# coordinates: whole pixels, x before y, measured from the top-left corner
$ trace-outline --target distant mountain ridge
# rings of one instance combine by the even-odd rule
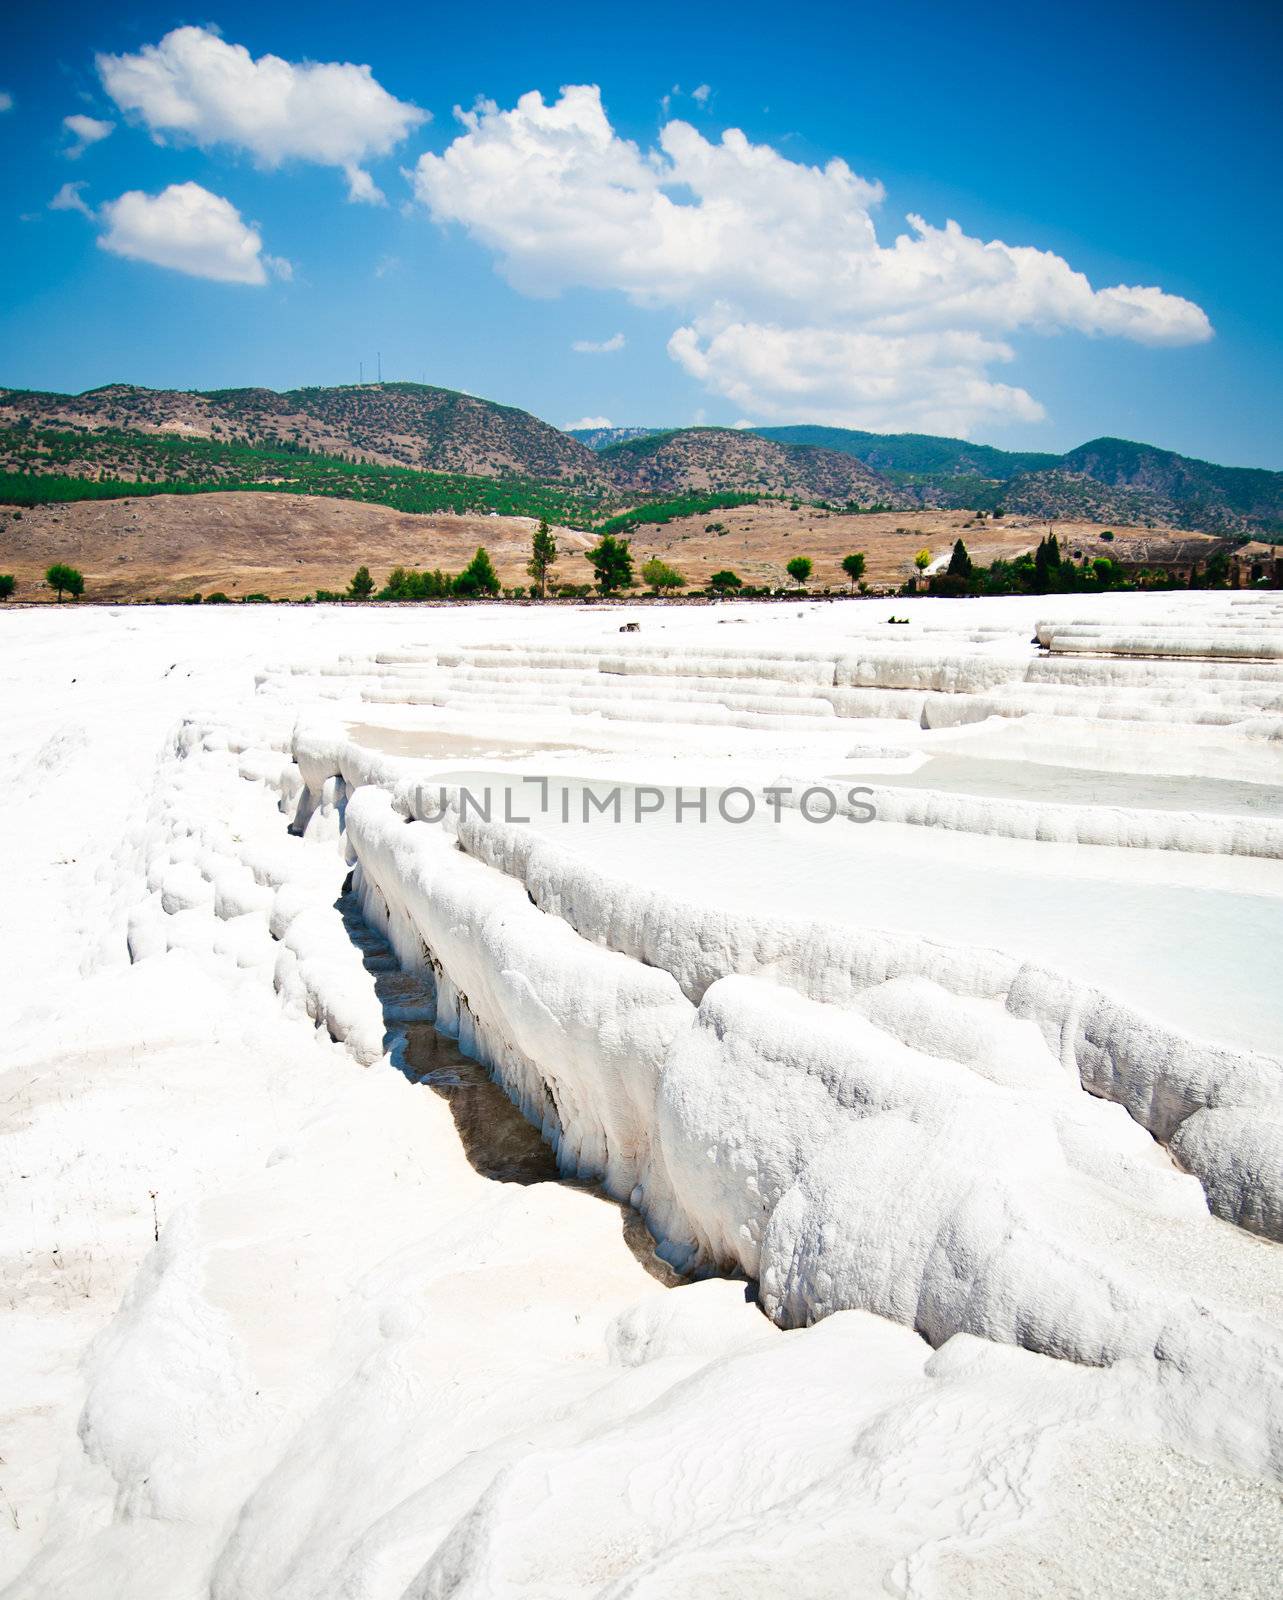
[[[1014,512],[1053,519],[1073,517],[1136,522],[1167,522],[1173,526],[1227,534],[1261,533],[1283,537],[1283,473],[1260,469],[1223,467],[1144,444],[1100,437],[1062,455],[1007,451],[950,438],[913,434],[883,435],[856,430],[801,425],[755,429],[759,435],[782,443],[818,446],[850,454],[876,469],[899,488],[919,494],[924,504],[992,510],[1000,506]]]
[[[605,425],[598,427],[564,429],[568,434],[594,451],[600,451],[612,445],[673,430],[651,427]]]
[[[558,429],[525,411],[456,391],[420,384],[391,382],[277,392],[263,387],[184,392],[113,384],[78,395],[0,389],[0,473],[217,487],[216,478],[285,482],[280,456],[310,458],[309,483],[325,460],[335,463],[333,492],[342,492],[341,474],[355,466],[467,478],[472,486],[433,494],[474,507],[493,503],[495,481],[524,484],[522,504],[539,505],[530,491],[546,484],[548,515],[574,506],[590,517],[664,497],[725,492],[772,495],[853,507],[1002,509],[1039,518],[1161,525],[1242,537],[1255,534],[1283,541],[1283,472],[1225,467],[1132,441],[1101,437],[1064,454],[1007,450],[926,434],[883,434],[824,426]],[[263,451],[265,459],[251,463],[221,459],[237,451]]]
[[[947,437],[919,434],[883,434],[825,426],[801,425],[753,429],[761,435],[784,443],[818,446],[854,454],[891,478],[909,481],[938,475],[986,478],[1005,482],[1021,474],[1054,468],[1063,459],[1054,453],[1015,452]]]

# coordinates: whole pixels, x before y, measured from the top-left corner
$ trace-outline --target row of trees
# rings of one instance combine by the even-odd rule
[[[84,576],[77,568],[61,563],[55,563],[46,570],[45,583],[56,591],[58,602],[61,603],[64,593],[70,594],[73,599],[78,599],[84,591]],[[10,599],[16,589],[16,577],[12,574],[0,574],[0,602]]]
[[[1033,553],[1025,552],[1012,560],[996,559],[987,567],[975,565],[961,537],[956,541],[946,570],[929,578],[929,593],[942,596],[1071,593],[1092,593],[1154,585],[1183,586],[1184,580],[1160,572],[1130,576],[1119,563],[1109,556],[1088,559],[1082,552],[1063,553],[1055,533],[1043,538]],[[1230,583],[1230,561],[1224,550],[1215,551],[1203,569],[1193,566],[1187,585],[1192,588],[1224,588]],[[921,571],[930,561],[930,552],[921,552],[915,562]]]
[[[366,566],[358,570],[344,595],[318,590],[317,600],[410,600],[496,596],[502,591],[500,581],[485,547],[478,547],[471,563],[456,577],[439,571],[426,572],[396,567],[380,591]],[[608,533],[585,554],[594,572],[596,591],[605,598],[637,586],[630,541]],[[532,580],[531,596],[546,599],[558,556],[556,540],[545,518],[541,519],[534,533],[526,570]],[[656,556],[642,565],[641,580],[655,595],[670,594],[689,585],[681,572]],[[707,587],[723,595],[745,589],[744,581],[728,569],[713,574]],[[864,580],[865,554],[853,552],[840,563],[852,590]],[[787,562],[787,572],[800,587],[811,577],[813,562],[800,555]],[[578,595],[590,592],[586,586],[562,585],[560,593]],[[524,590],[511,592],[524,596]]]
[[[321,601],[341,599],[362,600],[423,600],[453,597],[466,598],[490,597],[500,594],[501,584],[490,557],[485,547],[478,547],[472,561],[457,575],[449,575],[438,569],[426,572],[399,566],[393,569],[384,588],[376,593],[376,585],[367,566],[363,565],[357,570],[346,592],[341,594],[318,589],[316,598]]]

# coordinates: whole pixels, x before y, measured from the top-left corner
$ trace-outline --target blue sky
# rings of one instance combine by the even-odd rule
[[[195,388],[353,383],[361,372],[444,384],[524,407],[560,425],[588,418],[651,424],[817,421],[959,433],[1013,447],[1056,449],[1115,433],[1228,463],[1283,468],[1283,226],[1278,168],[1283,151],[1283,30],[1277,5],[779,5],[606,7],[219,5],[195,13],[140,2],[130,7],[32,6],[0,23],[3,279],[0,283],[0,383],[72,391],[112,381]]]

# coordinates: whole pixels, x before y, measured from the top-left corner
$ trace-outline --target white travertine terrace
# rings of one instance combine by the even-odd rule
[[[133,965],[102,970],[126,1016],[135,992],[183,1039],[178,998],[222,1046],[160,1068],[254,1112],[236,1136],[259,1153],[234,1179],[225,1163],[164,1227],[72,1387],[61,1492],[42,1513],[15,1596],[175,1595],[400,1597],[1128,1593],[1139,1569],[1155,1594],[1269,1594],[1283,1517],[1283,1068],[1269,942],[1283,926],[1283,610],[1272,596],[1174,595],[911,604],[909,624],[887,625],[887,605],[650,607],[625,643],[618,610],[408,609],[286,614],[250,696],[211,642],[197,700],[174,691],[165,753],[95,906]],[[601,1202],[571,1186],[498,1184],[469,1169],[444,1106],[399,1077],[406,1027],[432,1024],[481,1065],[555,1148],[560,1169],[634,1207],[687,1284],[663,1289],[624,1250]],[[462,791],[539,775],[570,792],[621,784],[625,821],[571,827],[470,813]],[[634,796],[791,788],[777,823],[696,827],[627,820]],[[268,654],[260,617],[217,622],[258,662]],[[796,797],[827,784],[838,797],[832,822],[808,826]],[[336,906],[348,876],[377,964]],[[57,763],[32,733],[32,795]],[[38,1061],[39,1030],[18,1031],[20,1060]],[[280,1058],[266,1112],[264,1050]],[[855,786],[878,812],[862,827]]]

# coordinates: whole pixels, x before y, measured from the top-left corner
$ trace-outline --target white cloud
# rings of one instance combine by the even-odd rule
[[[15,104],[13,95],[9,92],[0,90],[0,114],[8,112],[12,110]]]
[[[564,431],[582,430],[608,428],[614,426],[610,418],[602,416],[587,416],[565,425]]]
[[[604,354],[616,352],[624,348],[626,344],[624,333],[620,332],[603,341],[597,342],[586,340],[577,340],[572,343],[572,348],[576,353],[587,354]]]
[[[806,421],[887,431],[923,429],[948,435],[966,431],[980,421],[1013,420],[1036,422],[1045,416],[1042,406],[1023,389],[991,381],[986,369],[1013,356],[1010,346],[971,332],[946,331],[894,336],[819,327],[784,328],[766,323],[713,323],[679,328],[669,340],[668,352],[688,373],[740,407],[775,421]]]
[[[1041,406],[1023,389],[991,380],[989,368],[1012,360],[1009,334],[1069,330],[1166,346],[1211,338],[1210,324],[1198,305],[1151,287],[1096,288],[1053,252],[970,237],[952,220],[940,229],[915,216],[890,244],[880,242],[873,216],[884,190],[836,158],[820,168],[796,162],[730,128],[714,142],[680,119],[663,124],[656,149],[644,150],[614,133],[594,86],[571,86],[549,105],[534,91],[506,111],[487,101],[458,115],[463,130],[442,154],[424,154],[413,173],[416,195],[438,222],[458,222],[495,254],[505,278],[522,293],[549,296],[571,286],[616,290],[642,306],[673,306],[687,319],[669,343],[670,354],[710,389],[764,415],[806,417],[873,427],[942,426],[966,432],[981,420],[1041,417]]]
[[[710,97],[712,92],[710,87],[707,83],[702,83],[695,88],[691,93],[691,97],[695,102],[701,106],[705,105]]]
[[[98,240],[100,247],[117,255],[222,282],[262,285],[271,273],[286,280],[293,274],[288,262],[262,253],[262,241],[257,229],[245,223],[232,203],[192,182],[171,185],[155,196],[132,190],[101,206],[100,217],[108,230]]]
[[[72,136],[74,142],[62,152],[70,159],[77,159],[89,147],[106,139],[114,130],[115,124],[111,121],[98,119],[81,114],[72,114],[63,118],[63,126]]]
[[[91,219],[94,213],[84,200],[81,193],[88,185],[84,182],[65,182],[49,202],[49,209],[61,211],[75,211]]]
[[[362,164],[387,153],[427,118],[424,112],[391,96],[373,77],[368,66],[345,63],[290,62],[269,54],[255,60],[243,46],[228,44],[208,27],[179,27],[134,55],[98,55],[97,67],[105,89],[122,111],[139,117],[159,143],[167,136],[190,141],[204,148],[221,142],[249,152],[260,165],[270,169],[294,158],[340,169],[347,179],[349,199],[376,203],[384,198]]]
[[[349,201],[376,204],[386,204],[386,198],[367,171],[359,167],[349,165],[343,169],[348,183],[347,197]]]

